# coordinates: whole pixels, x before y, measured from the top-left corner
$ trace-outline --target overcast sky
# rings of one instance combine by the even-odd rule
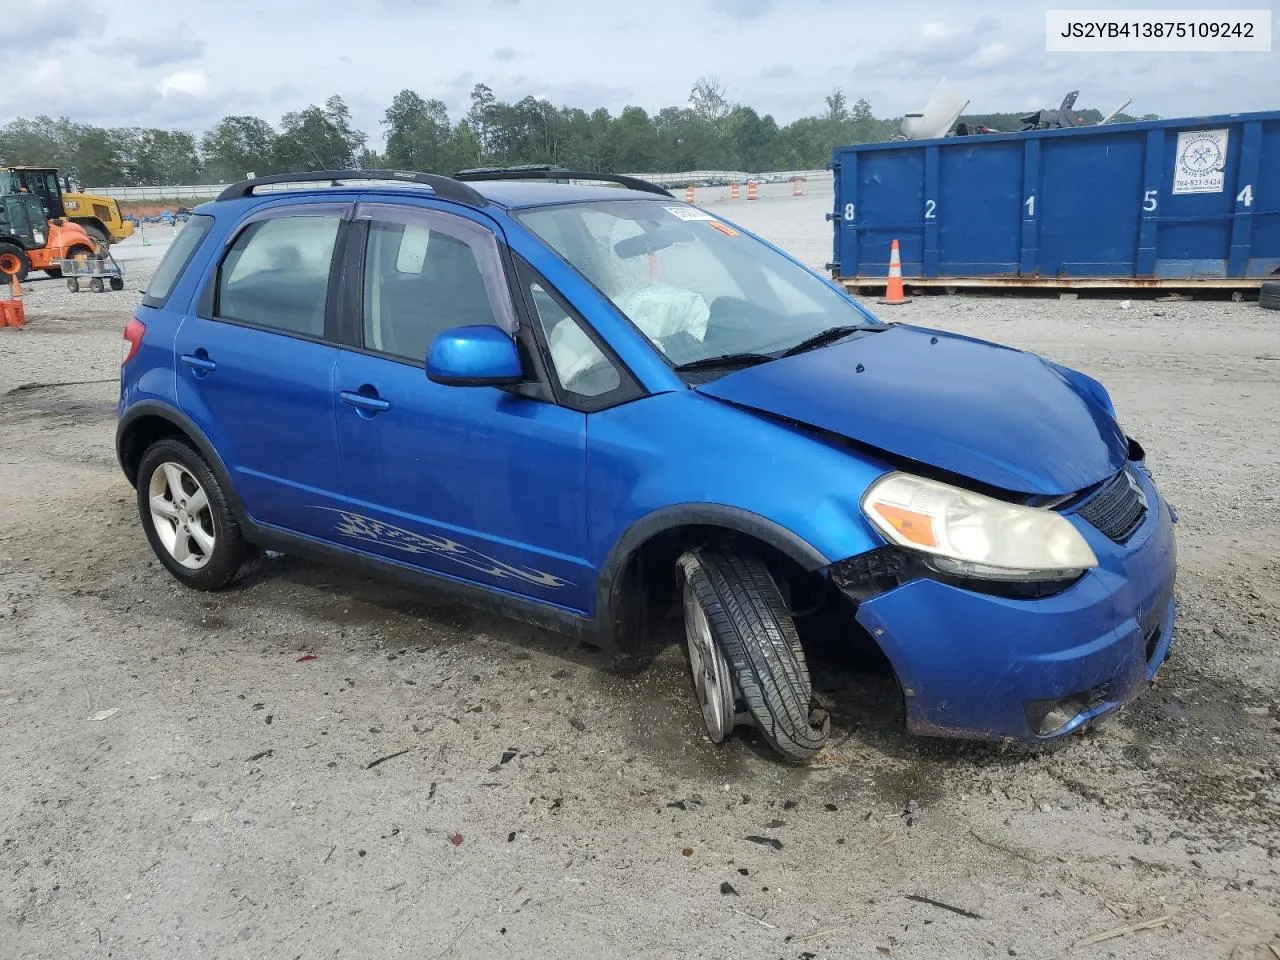
[[[282,114],[341,93],[374,147],[382,142],[380,119],[393,94],[407,87],[445,102],[457,120],[475,83],[487,82],[500,99],[543,96],[559,105],[657,108],[684,103],[693,80],[705,72],[719,76],[731,99],[772,114],[780,124],[822,110],[824,94],[840,85],[851,100],[865,96],[878,116],[898,115],[921,106],[942,77],[970,98],[970,113],[1056,107],[1067,90],[1080,89],[1079,106],[1108,110],[1132,96],[1131,113],[1170,116],[1280,109],[1280,0],[1133,3],[1126,6],[1273,9],[1273,52],[1233,54],[1046,54],[1043,5],[1013,0],[876,0],[642,0],[204,0],[119,0],[91,5],[81,0],[0,0],[0,121],[42,113],[103,125],[173,126],[201,132],[226,114],[256,114],[277,123]],[[1086,5],[1059,1],[1054,8]]]

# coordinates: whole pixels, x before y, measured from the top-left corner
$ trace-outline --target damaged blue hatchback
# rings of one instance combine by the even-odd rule
[[[220,589],[246,573],[267,549],[385,572],[631,655],[650,649],[668,623],[682,623],[698,704],[713,742],[750,723],[785,757],[803,760],[821,749],[830,723],[816,706],[799,622],[819,610],[848,642],[873,642],[885,655],[900,687],[909,731],[939,736],[1032,741],[1061,736],[1118,707],[1143,690],[1169,653],[1175,612],[1175,516],[1157,491],[1140,445],[1123,432],[1105,388],[1086,375],[1014,349],[908,324],[881,322],[832,283],[747,231],[635,178],[526,168],[441,175],[383,171],[329,171],[245,180],[196,210],[172,242],[124,334],[117,449],[152,550],[175,577],[196,589]]]

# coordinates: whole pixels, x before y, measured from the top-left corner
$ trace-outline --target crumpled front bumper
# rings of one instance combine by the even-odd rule
[[[1017,599],[983,594],[930,579],[917,579],[860,603],[856,618],[877,641],[893,665],[904,690],[909,731],[920,734],[973,739],[1039,740],[1062,736],[1123,705],[1145,689],[1170,652],[1175,616],[1174,584],[1176,569],[1175,518],[1144,469],[1136,471],[1149,503],[1147,517],[1126,544],[1114,543],[1079,517],[1072,518],[1097,554],[1100,564],[1064,592],[1040,599]],[[1046,731],[1033,726],[1049,701],[1069,704],[1068,722]]]

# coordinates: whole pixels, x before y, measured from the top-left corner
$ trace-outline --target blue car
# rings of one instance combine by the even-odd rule
[[[635,178],[528,168],[447,176],[386,171],[328,171],[244,180],[198,208],[168,249],[124,334],[117,451],[153,552],[176,579],[196,589],[220,589],[244,575],[267,550],[376,570],[578,637],[622,655],[643,655],[682,626],[696,693],[710,740],[721,742],[748,723],[787,759],[804,760],[822,748],[830,720],[816,705],[802,635],[820,619],[842,644],[874,643],[892,666],[912,733],[1028,742],[1063,736],[1129,701],[1149,684],[1170,649],[1175,613],[1175,514],[1158,493],[1140,444],[1124,433],[1105,388],[1084,374],[1017,350],[946,332],[880,321],[834,284],[748,231]]]

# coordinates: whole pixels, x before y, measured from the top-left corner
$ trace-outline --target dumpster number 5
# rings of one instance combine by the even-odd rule
[[[1158,203],[1158,190],[1154,189],[1150,189],[1145,192],[1143,205],[1143,209],[1148,212],[1153,212],[1157,209]]]

